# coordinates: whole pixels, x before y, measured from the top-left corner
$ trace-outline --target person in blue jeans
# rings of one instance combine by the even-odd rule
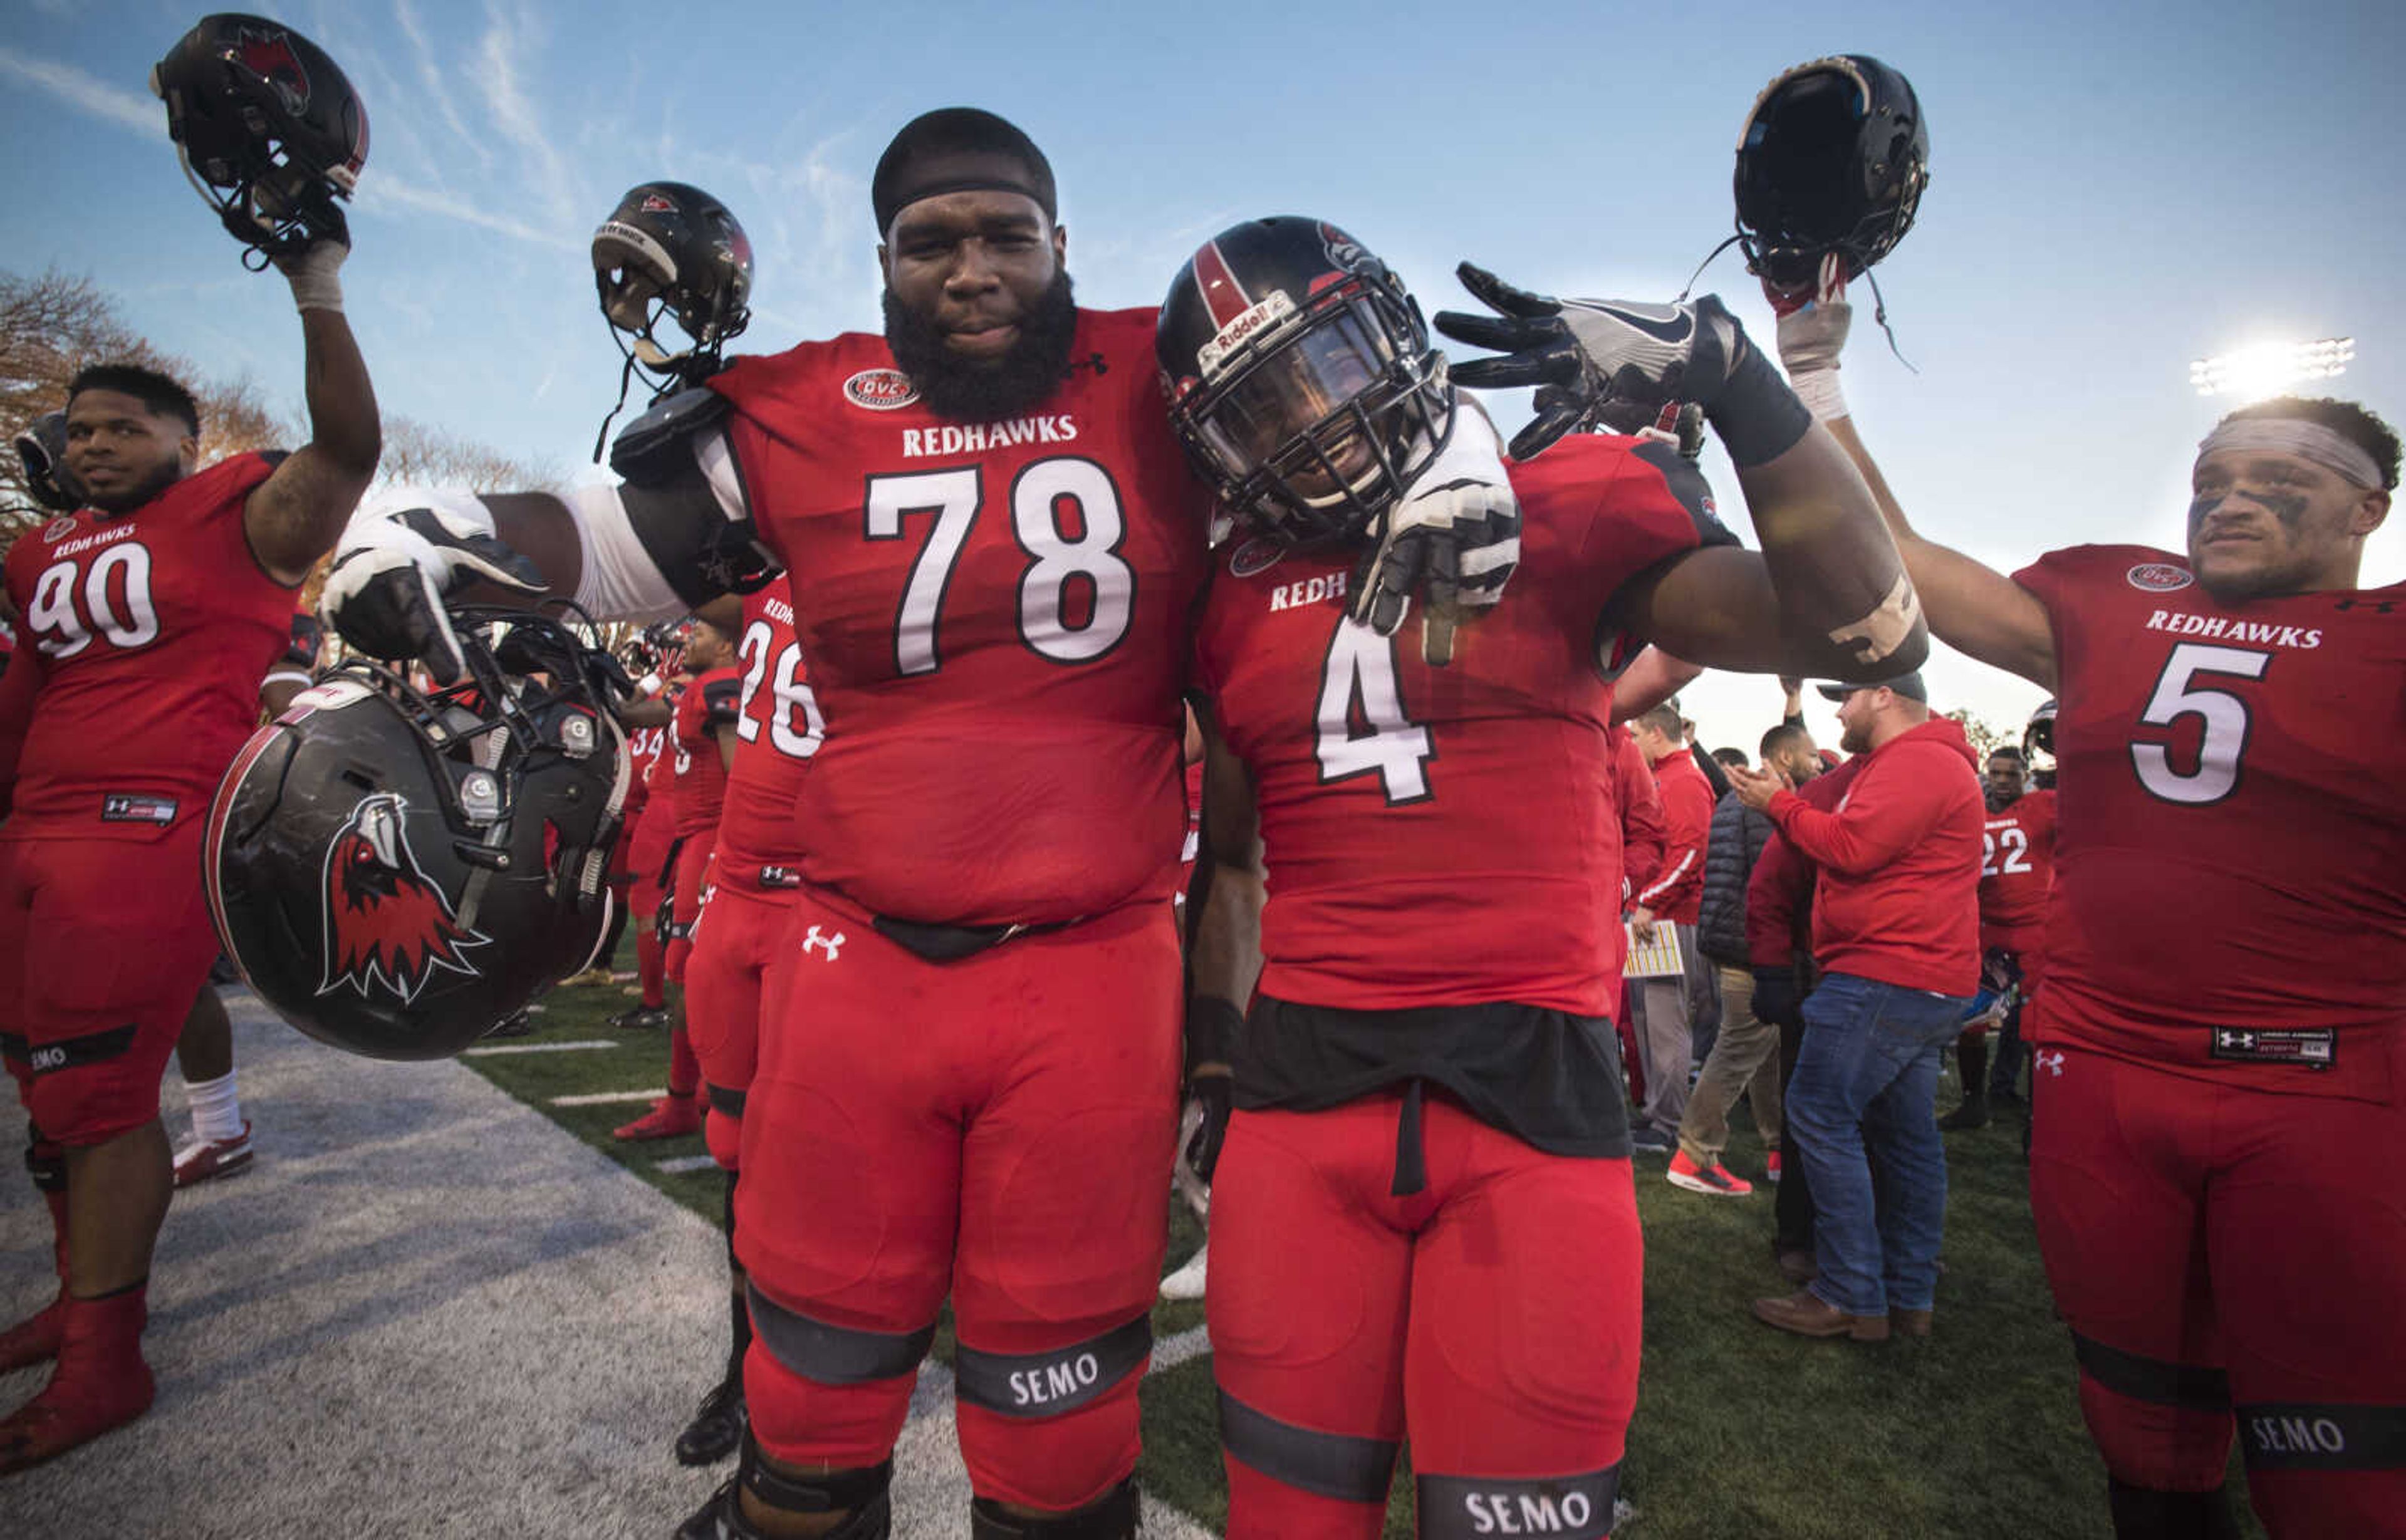
[[[1800,1335],[1869,1341],[1930,1332],[1946,1201],[1946,1166],[1933,1107],[1942,1053],[1954,1039],[1978,983],[1977,889],[1985,811],[1974,755],[1960,725],[1931,713],[1918,671],[1875,685],[1821,686],[1839,705],[1843,750],[1866,758],[1837,807],[1825,811],[1807,805],[1776,774],[1731,770],[1732,788],[1820,869],[1812,945],[1824,978],[1802,1007],[1805,1031],[1784,1106],[1816,1206],[1816,1279],[1793,1294],[1756,1300],[1753,1313],[1770,1325]]]

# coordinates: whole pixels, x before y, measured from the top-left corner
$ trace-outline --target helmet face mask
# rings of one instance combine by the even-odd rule
[[[2032,783],[2043,789],[2052,789],[2056,784],[2058,766],[2054,739],[2058,702],[2050,699],[2036,709],[2027,724],[2023,740],[2023,756]]]
[[[1281,217],[1240,225],[1214,239],[1182,270],[1163,307],[1157,347],[1173,425],[1196,469],[1252,531],[1295,545],[1361,536],[1443,446],[1451,429],[1454,397],[1442,356],[1430,348],[1417,306],[1383,265],[1333,226]]]
[[[461,684],[427,695],[381,666],[357,661],[332,671],[244,747],[213,799],[205,842],[207,897],[225,948],[263,999],[304,1033],[353,1053],[392,1060],[441,1057],[469,1045],[558,979],[585,967],[608,931],[612,907],[606,874],[630,777],[624,740],[609,707],[624,678],[589,643],[549,615],[463,610],[455,620],[470,671]]]
[[[725,205],[703,191],[683,183],[656,181],[632,188],[594,234],[591,245],[599,304],[631,369],[640,367],[663,391],[696,384],[720,368],[723,347],[748,326],[753,264],[749,238]],[[672,318],[686,334],[686,346],[672,347],[658,335],[661,321]]]
[[[1815,284],[1821,258],[1833,252],[1844,256],[1848,279],[1859,277],[1891,250],[1911,227],[1928,179],[1928,134],[1912,87],[1902,74],[1869,56],[1847,55],[1817,60],[1786,72],[1763,90],[1748,117],[1738,148],[1734,182],[1739,238],[1750,270],[1785,291],[1807,290]]]
[[[237,239],[265,256],[280,255],[326,238],[347,243],[347,228],[337,201],[350,199],[368,152],[369,134],[365,107],[341,70],[320,49],[280,22],[237,13],[205,17],[153,67],[149,84],[167,108],[169,129],[191,180]]]

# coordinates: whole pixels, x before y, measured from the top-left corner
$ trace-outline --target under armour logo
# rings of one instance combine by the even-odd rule
[[[2038,1068],[2045,1070],[2052,1075],[2059,1077],[2062,1073],[2064,1055],[2060,1051],[2051,1053],[2042,1051],[2034,1054],[2034,1066]]]
[[[843,933],[838,932],[831,937],[822,936],[822,927],[814,924],[808,929],[802,950],[806,955],[814,947],[823,948],[827,954],[826,960],[832,962],[837,959],[839,947],[847,940]]]

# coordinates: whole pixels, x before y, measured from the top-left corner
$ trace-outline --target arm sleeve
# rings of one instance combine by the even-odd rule
[[[1663,793],[1666,828],[1662,867],[1651,883],[1639,889],[1638,901],[1658,913],[1684,907],[1701,894],[1705,846],[1707,841],[1711,809],[1707,790],[1701,781],[1685,784],[1680,776]]]
[[[740,677],[731,675],[709,678],[700,685],[703,719],[714,728],[734,726],[741,714],[742,689]]]
[[[1629,892],[1633,894],[1653,881],[1663,863],[1665,828],[1662,798],[1649,768],[1626,730],[1615,730],[1615,780],[1619,794],[1625,877]]]
[[[1698,743],[1691,745],[1689,752],[1711,787],[1715,805],[1732,790],[1723,766]]]
[[[1881,767],[1885,773],[1859,775],[1843,810],[1825,812],[1813,808],[1791,791],[1775,796],[1767,811],[1783,836],[1816,864],[1850,876],[1868,874],[1904,854],[1931,830],[1943,812],[1943,785],[1934,779],[1919,775],[1912,759]]]
[[[1775,832],[1767,839],[1747,885],[1747,940],[1750,963],[1757,968],[1789,967],[1798,944],[1799,920],[1811,888],[1812,869],[1780,835]]]
[[[573,488],[561,499],[576,527],[584,554],[583,571],[573,598],[579,606],[599,618],[645,623],[683,615],[689,607],[660,570],[647,544],[635,528],[620,487],[586,484]],[[698,503],[690,514],[705,513]]]

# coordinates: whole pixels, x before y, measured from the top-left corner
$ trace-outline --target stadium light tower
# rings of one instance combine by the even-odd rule
[[[2190,381],[2200,396],[2229,395],[2245,402],[2263,399],[2302,381],[2332,378],[2343,373],[2355,355],[2353,338],[2328,338],[2306,342],[2257,344],[2190,363]]]

